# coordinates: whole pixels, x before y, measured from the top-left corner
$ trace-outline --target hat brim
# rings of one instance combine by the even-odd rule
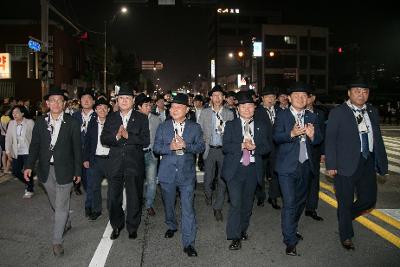
[[[53,94],[49,94],[45,95],[43,99],[46,101],[48,100],[50,96],[55,95],[59,95],[64,97],[64,101],[68,101],[68,97],[66,96],[62,93],[51,93]]]
[[[172,101],[171,104],[176,103],[174,104],[179,104],[184,105],[188,107],[190,107],[189,103],[185,103],[178,101]]]
[[[237,103],[237,105],[250,103],[254,104],[256,103],[252,100],[246,100],[248,99],[244,100],[239,100]]]

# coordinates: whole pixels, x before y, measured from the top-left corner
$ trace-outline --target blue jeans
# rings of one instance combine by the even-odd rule
[[[144,153],[145,165],[145,170],[146,178],[144,186],[145,198],[145,209],[153,207],[156,191],[156,184],[157,162],[158,160],[154,155],[152,151],[151,151]]]

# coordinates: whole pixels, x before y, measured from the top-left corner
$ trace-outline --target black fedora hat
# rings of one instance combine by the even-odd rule
[[[189,102],[188,97],[186,94],[181,93],[177,93],[173,98],[171,102],[171,104],[173,103],[180,104],[184,105],[189,106]]]
[[[224,96],[225,94],[225,93],[223,89],[220,85],[215,85],[212,89],[212,90],[208,92],[208,96],[213,96],[211,95],[215,92],[221,92]]]
[[[249,91],[239,91],[236,95],[237,102],[238,106],[239,104],[254,103],[254,99],[252,97],[252,93]]]
[[[117,95],[118,96],[126,95],[127,96],[133,96],[131,97],[135,96],[133,94],[133,90],[130,89],[126,86],[120,86],[119,91]]]
[[[287,91],[288,95],[289,95],[294,92],[303,92],[309,94],[310,94],[311,90],[311,88],[308,84],[301,81],[300,81],[293,83],[288,89]]]
[[[236,98],[236,93],[233,91],[229,91],[226,93],[226,97],[232,97]]]
[[[260,96],[271,95],[276,95],[278,90],[275,88],[269,85],[265,86],[262,90],[261,89]]]
[[[151,102],[151,98],[147,96],[143,93],[140,94],[135,97],[135,106],[137,107],[142,104],[147,102]]]
[[[105,105],[111,110],[112,108],[108,101],[104,98],[102,97],[96,100],[94,105],[93,108],[95,110],[97,106],[101,105]]]
[[[90,88],[78,88],[78,92],[79,90],[78,95],[79,99],[81,99],[84,95],[88,95],[92,97],[94,100],[94,93],[92,89]]]
[[[63,96],[65,101],[69,100],[67,99],[69,98],[65,95],[63,90],[60,89],[62,88],[56,87],[51,87],[48,92],[44,97],[44,100],[48,100],[50,96],[54,95],[58,95]]]
[[[348,82],[347,87],[348,89],[355,88],[366,88],[370,89],[370,85],[364,77],[360,76],[356,77],[353,77],[349,83]]]

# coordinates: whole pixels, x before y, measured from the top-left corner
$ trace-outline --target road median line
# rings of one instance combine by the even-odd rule
[[[374,232],[394,245],[399,248],[400,248],[400,238],[382,227],[368,219],[364,217],[361,216],[356,219],[354,219],[365,227]],[[330,205],[336,208],[337,208],[337,201],[325,193],[323,192],[319,192],[319,195],[320,199],[324,201]]]

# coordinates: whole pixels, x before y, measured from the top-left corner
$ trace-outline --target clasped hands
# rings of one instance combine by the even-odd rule
[[[118,141],[121,137],[122,137],[126,139],[128,139],[128,132],[124,127],[122,124],[118,130],[117,134],[116,136]]]
[[[296,123],[290,133],[292,138],[295,137],[300,136],[305,134],[307,136],[312,140],[314,137],[314,128],[313,124],[309,123],[305,124],[303,128],[302,126],[297,123]]]
[[[245,149],[249,151],[251,151],[255,149],[256,147],[251,138],[244,138],[242,145],[242,150]]]
[[[170,146],[171,151],[182,150],[186,148],[186,144],[182,137],[181,137],[178,135],[176,135],[172,140]]]

